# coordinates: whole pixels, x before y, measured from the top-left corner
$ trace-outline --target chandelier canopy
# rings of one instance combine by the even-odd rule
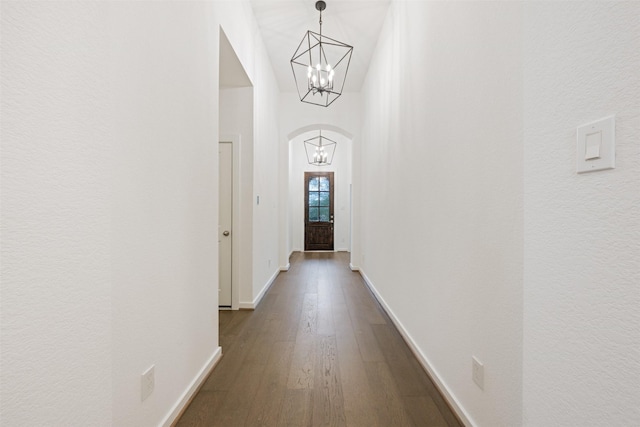
[[[353,47],[337,40],[322,35],[322,11],[326,9],[326,2],[321,0],[314,5],[320,14],[320,32],[307,31],[290,61],[300,100],[304,102],[327,107],[342,94],[343,89],[350,63]]]
[[[322,166],[331,165],[337,144],[336,142],[326,137],[322,136],[322,132],[320,129],[319,135],[304,141],[308,163],[317,166]]]

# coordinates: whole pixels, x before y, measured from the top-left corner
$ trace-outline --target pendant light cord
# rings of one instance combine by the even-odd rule
[[[319,56],[319,64],[322,64],[322,9],[319,10],[320,16],[319,20],[320,32],[320,37]]]

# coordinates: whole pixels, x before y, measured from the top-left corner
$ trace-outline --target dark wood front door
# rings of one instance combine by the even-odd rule
[[[334,211],[333,206],[334,195],[333,172],[305,172],[305,250],[334,250]]]

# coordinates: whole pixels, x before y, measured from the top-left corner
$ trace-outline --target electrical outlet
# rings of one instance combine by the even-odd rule
[[[474,356],[472,356],[472,379],[480,389],[484,390],[484,365]]]
[[[154,389],[155,383],[155,365],[153,365],[143,373],[141,377],[141,400],[143,401],[149,397],[152,393]]]

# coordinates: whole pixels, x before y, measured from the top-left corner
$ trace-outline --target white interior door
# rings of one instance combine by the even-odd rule
[[[233,197],[233,145],[229,142],[219,142],[219,149],[219,247],[219,306],[231,308],[232,304],[232,247],[233,235],[232,231]]]

